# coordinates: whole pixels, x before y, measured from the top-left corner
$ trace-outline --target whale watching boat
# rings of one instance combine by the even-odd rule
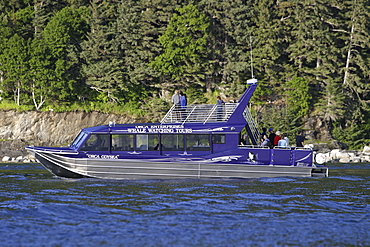
[[[46,147],[30,146],[26,147],[45,168],[57,176],[68,178],[132,179],[192,179],[225,178],[223,179],[266,177],[290,176],[299,177],[328,177],[328,168],[321,164],[315,164],[313,150],[309,148],[279,147],[269,148],[260,145],[260,134],[248,108],[248,104],[258,84],[256,79],[249,79],[247,88],[237,103],[189,105],[184,109],[173,106],[167,113],[160,123],[110,124],[82,129],[69,147]],[[240,140],[242,134],[246,133],[250,145],[240,145]]]

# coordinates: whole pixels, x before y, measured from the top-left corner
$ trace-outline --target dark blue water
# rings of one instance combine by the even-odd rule
[[[0,164],[0,246],[370,246],[370,164],[330,164],[330,178],[269,178],[229,180],[112,181],[91,179],[71,180],[55,178],[37,164]]]

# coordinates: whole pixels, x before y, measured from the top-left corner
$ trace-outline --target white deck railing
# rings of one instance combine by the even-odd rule
[[[256,143],[260,143],[260,134],[257,126],[252,116],[250,111],[249,111],[248,107],[246,107],[243,113],[243,115],[247,122],[249,126],[249,128],[253,137],[249,137],[254,139],[256,142]]]
[[[166,116],[162,119],[161,123],[197,123],[218,122],[222,122],[227,121],[238,105],[238,103],[227,103],[223,105],[211,104],[193,105],[189,105],[183,108],[174,106],[167,112]]]

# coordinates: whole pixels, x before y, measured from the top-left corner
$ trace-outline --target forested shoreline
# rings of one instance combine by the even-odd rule
[[[0,0],[0,108],[9,109],[47,111],[95,110],[144,116],[150,121],[157,121],[170,106],[169,98],[176,88],[186,92],[189,104],[198,103],[215,103],[215,97],[220,94],[225,101],[236,100],[245,89],[247,80],[254,75],[259,81],[259,86],[250,106],[260,127],[270,127],[293,134],[298,129],[302,129],[307,119],[318,119],[329,128],[332,137],[345,143],[352,149],[357,149],[369,144],[370,136],[370,83],[370,32],[370,0],[285,0],[233,0],[202,0],[196,1],[174,0],[58,0]]]

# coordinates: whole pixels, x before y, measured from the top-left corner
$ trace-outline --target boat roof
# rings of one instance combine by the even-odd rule
[[[173,124],[147,123],[142,124],[118,124],[113,126],[107,125],[97,126],[83,129],[84,132],[92,133],[96,133],[127,134],[184,134],[207,133],[213,133],[220,132],[224,133],[228,132],[231,133],[239,132],[245,127],[243,124],[235,125],[236,124],[231,125],[226,123],[221,124],[219,123],[214,123],[205,125],[196,123],[188,124]]]

